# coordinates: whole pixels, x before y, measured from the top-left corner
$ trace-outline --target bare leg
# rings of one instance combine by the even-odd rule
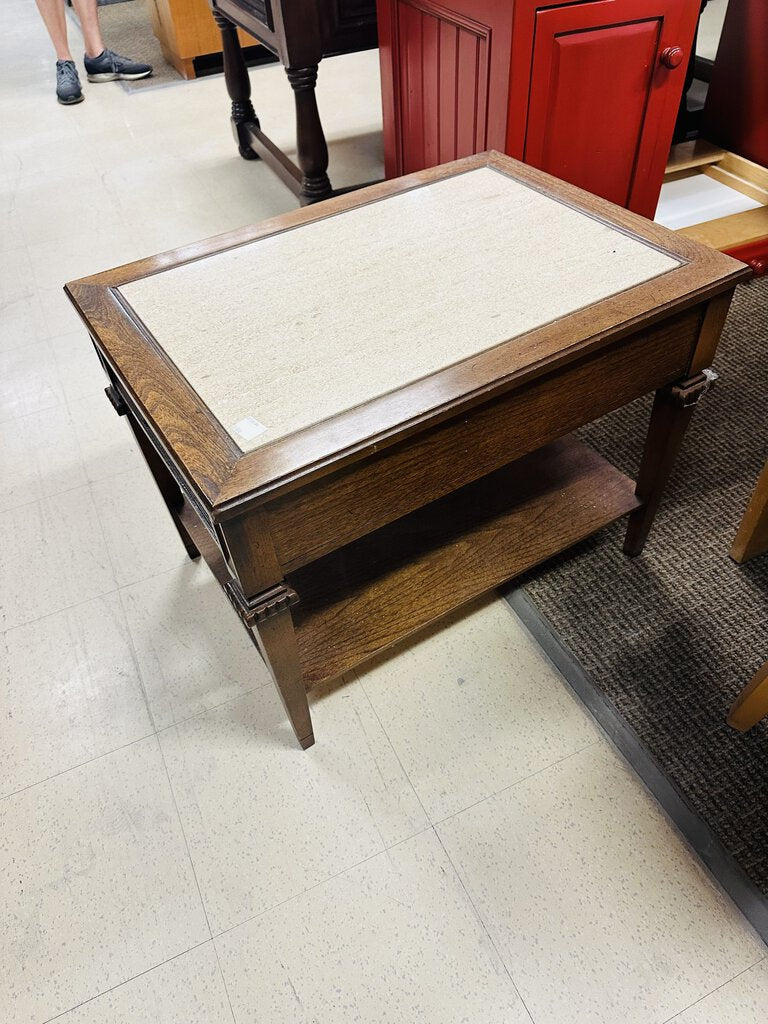
[[[55,49],[57,60],[72,60],[68,44],[64,0],[36,0],[38,8]]]
[[[64,0],[35,0],[56,51],[57,60],[72,60],[68,44]],[[79,19],[84,38],[86,53],[90,56],[98,56],[105,49],[99,26],[97,0],[73,0],[73,4]]]
[[[99,56],[105,48],[99,25],[97,0],[73,0],[74,7],[81,25],[84,41],[86,54],[90,57]]]

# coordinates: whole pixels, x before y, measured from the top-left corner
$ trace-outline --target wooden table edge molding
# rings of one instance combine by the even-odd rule
[[[711,384],[709,369],[735,285],[750,272],[736,261],[493,151],[386,182],[192,245],[70,283],[65,289],[88,329],[109,381],[107,393],[118,412],[126,416],[191,557],[204,556],[272,673],[297,738],[304,748],[315,742],[305,691],[339,675],[451,610],[628,514],[627,554],[640,554],[695,405]],[[120,288],[149,277],[486,166],[669,257],[680,265],[396,389],[247,452],[241,450],[125,300]],[[568,435],[579,426],[650,391],[657,392],[636,484]]]

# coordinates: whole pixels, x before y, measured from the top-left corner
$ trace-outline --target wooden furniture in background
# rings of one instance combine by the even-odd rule
[[[164,56],[185,79],[196,78],[194,58],[221,52],[222,47],[220,31],[214,20],[208,0],[149,0],[149,8],[154,34],[160,43]],[[237,35],[242,46],[246,47],[255,45],[259,42],[240,29]]]
[[[333,192],[328,175],[328,151],[315,97],[318,66],[323,56],[350,52],[375,46],[377,41],[375,0],[209,0],[222,36],[225,79],[231,103],[231,123],[240,154],[246,159],[263,158],[298,197],[303,205],[328,198]],[[263,132],[251,101],[251,87],[237,32],[237,26],[249,33],[280,58],[295,96],[298,166]]]
[[[728,5],[716,57],[713,68],[702,119],[702,134],[726,148],[764,167],[768,167],[768,73],[765,68],[768,51],[768,11],[765,0],[732,0]]]
[[[766,661],[756,673],[738,697],[730,709],[727,720],[728,724],[739,731],[745,732],[753,727],[768,714],[768,661]]]
[[[378,0],[386,170],[388,178],[488,148],[496,148],[650,218],[655,214],[701,4],[687,0],[575,0],[554,6],[544,0],[518,0],[502,3],[484,0]]]
[[[69,284],[68,293],[89,330],[110,382],[109,397],[134,430],[190,555],[202,553],[272,672],[296,735],[303,748],[315,742],[306,692],[322,680],[334,678],[447,612],[629,513],[625,552],[640,554],[694,407],[709,386],[708,373],[735,284],[749,272],[731,259],[500,154],[491,153],[387,182],[224,236]],[[637,484],[568,435],[581,425],[654,389],[656,396]],[[259,292],[258,318],[246,298]]]
[[[731,557],[737,562],[742,563],[768,551],[768,461],[762,471],[751,499],[745,512],[730,552]]]
[[[718,249],[748,264],[756,276],[768,273],[768,169],[734,153],[729,152],[703,139],[672,146],[664,182],[703,174],[760,203],[759,207],[678,229],[681,234]],[[768,121],[763,129],[768,137]]]
[[[734,560],[741,563],[768,552],[768,462],[766,462],[740,525],[730,553]],[[738,731],[747,731],[768,714],[768,663],[766,661],[747,685],[731,707],[727,722]]]

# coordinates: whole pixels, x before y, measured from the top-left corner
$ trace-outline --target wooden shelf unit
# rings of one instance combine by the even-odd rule
[[[336,677],[481,594],[521,574],[640,506],[633,481],[588,447],[570,437],[559,440],[320,559],[286,577],[303,598],[293,611],[299,655],[306,689]],[[185,503],[179,515],[220,585],[233,580],[218,546],[191,506]]]

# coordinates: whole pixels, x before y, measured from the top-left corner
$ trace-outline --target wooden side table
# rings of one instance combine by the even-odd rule
[[[377,42],[376,11],[375,0],[209,0],[222,36],[225,81],[231,101],[231,124],[240,154],[246,159],[263,158],[304,205],[328,198],[333,192],[328,175],[328,150],[317,106],[315,92],[319,63],[323,57],[373,47]],[[237,32],[238,25],[278,56],[284,65],[289,82],[295,94],[298,166],[264,133],[252,105],[250,81]]]
[[[202,553],[272,672],[300,745],[314,743],[306,691],[322,680],[333,678],[456,607],[577,542],[616,518],[629,514],[625,552],[641,552],[691,413],[709,385],[708,371],[735,284],[750,272],[739,263],[513,160],[492,152],[381,184],[230,234],[72,283],[66,288],[91,335],[110,382],[107,394],[134,431],[190,556]],[[656,395],[637,485],[569,435],[573,429],[654,389]],[[258,293],[258,318],[246,299]]]

